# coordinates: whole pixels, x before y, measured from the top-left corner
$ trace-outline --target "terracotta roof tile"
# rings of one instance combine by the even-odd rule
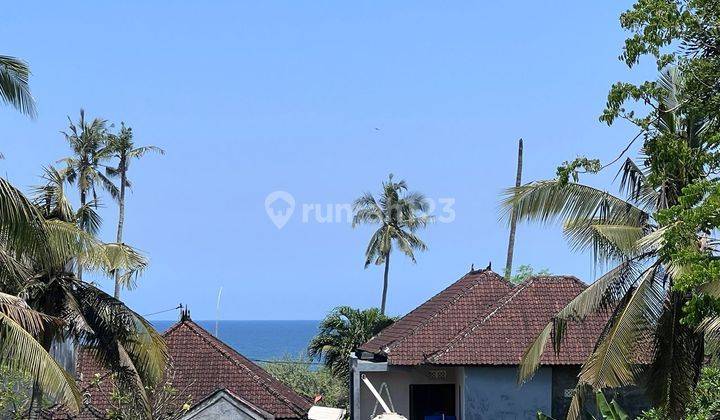
[[[195,404],[219,389],[225,389],[280,419],[289,419],[304,418],[312,403],[274,378],[262,368],[246,358],[190,320],[184,320],[169,328],[163,335],[167,344],[174,370],[173,386],[181,391],[186,389]],[[94,374],[101,371],[96,362],[87,351],[80,351],[78,363],[78,373],[82,375],[81,388],[86,386]],[[103,410],[108,407],[106,397],[111,384],[104,384],[103,395],[93,395],[93,404]],[[81,418],[96,418],[86,412]]]
[[[395,365],[440,364],[463,365],[517,365],[527,347],[536,337],[555,314],[587,286],[574,277],[562,276],[534,277],[519,285],[514,287],[497,274],[488,270],[469,273],[364,344],[358,349],[387,357],[388,363]],[[542,364],[582,364],[592,349],[604,326],[608,315],[601,314],[587,318],[583,323],[570,322],[560,354],[556,355],[548,345],[542,359]]]
[[[384,330],[380,334],[361,346],[360,350],[386,354],[389,362],[396,365],[411,365],[422,363],[427,356],[433,353],[466,327],[477,316],[478,312],[488,308],[514,287],[502,277],[488,269],[470,272],[423,304]]]
[[[526,349],[556,313],[587,287],[575,277],[559,276],[546,276],[532,278],[517,286],[488,310],[480,312],[476,318],[442,348],[427,359],[427,363],[440,364],[483,365],[515,365],[519,363]],[[607,320],[607,315],[598,314],[588,318],[582,322],[570,322],[559,354],[555,354],[549,344],[541,359],[541,364],[583,364],[593,348]]]

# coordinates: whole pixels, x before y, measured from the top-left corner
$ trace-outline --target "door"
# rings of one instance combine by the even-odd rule
[[[449,420],[455,420],[455,405],[456,401],[454,384],[442,384],[434,385],[410,385],[410,420]]]

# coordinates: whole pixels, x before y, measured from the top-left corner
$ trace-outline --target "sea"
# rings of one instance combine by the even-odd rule
[[[219,320],[217,324],[217,337],[231,347],[246,357],[256,362],[271,361],[289,356],[295,358],[306,353],[307,347],[311,339],[316,335],[320,321],[312,320]],[[212,320],[194,321],[215,336],[216,321]],[[163,332],[178,321],[151,321],[158,331]]]

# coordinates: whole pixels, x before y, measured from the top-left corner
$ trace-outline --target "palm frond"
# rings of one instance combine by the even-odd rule
[[[541,357],[545,350],[549,338],[551,336],[555,352],[559,352],[563,341],[567,323],[571,321],[584,321],[588,316],[604,310],[610,310],[619,302],[636,281],[638,273],[637,269],[638,263],[636,258],[620,264],[599,278],[571,301],[546,325],[540,334],[528,347],[524,353],[520,365],[518,381],[522,383],[530,379],[534,374],[539,366]]]
[[[519,187],[506,189],[501,203],[506,217],[515,207],[519,221],[539,221],[545,223],[552,223],[560,220],[566,223],[575,223],[590,222],[597,219],[622,224],[637,226],[650,219],[649,214],[630,202],[612,195],[607,192],[585,185],[574,183],[562,184],[554,180],[533,182]]]
[[[580,251],[592,250],[594,261],[598,263],[603,263],[626,260],[635,256],[642,252],[638,244],[639,240],[644,237],[647,227],[616,224],[609,223],[601,220],[594,220],[590,222],[566,223],[563,229],[565,238],[573,250]]]
[[[143,146],[135,148],[128,153],[128,158],[141,158],[146,154],[150,152],[159,153],[157,154],[163,155],[165,154],[165,150],[159,147],[155,146]]]
[[[591,386],[596,389],[621,387],[635,383],[637,376],[637,360],[634,353],[642,337],[657,323],[661,313],[660,309],[666,295],[661,282],[657,277],[661,270],[655,265],[646,270],[636,288],[628,294],[624,300],[619,304],[610,321],[606,332],[599,340],[597,347],[584,365],[579,375],[579,380]]]
[[[0,356],[1,363],[10,368],[27,373],[35,379],[44,393],[64,404],[73,412],[78,412],[81,404],[81,395],[71,375],[63,369],[32,335],[6,313],[0,310]]]
[[[30,92],[29,83],[30,70],[26,62],[14,57],[4,55],[0,55],[0,99],[7,104],[12,106],[22,113],[33,118],[37,116],[35,101]]]
[[[44,245],[46,237],[43,227],[42,215],[29,199],[5,179],[0,177],[0,236],[2,236],[7,247],[20,252],[36,250]]]
[[[692,392],[700,372],[704,357],[702,332],[697,332],[691,327],[682,323],[684,299],[681,294],[671,291],[669,299],[665,300],[654,336],[652,362],[646,372],[646,384],[645,389],[653,404],[662,408],[673,418],[681,418],[685,413],[685,405],[692,399]]]
[[[125,244],[112,243],[104,244],[105,253],[107,260],[106,266],[101,268],[112,276],[117,272],[121,272],[121,283],[127,288],[132,288],[137,277],[141,275],[148,265],[148,260],[143,255],[133,248]]]
[[[659,193],[650,186],[647,181],[646,172],[642,169],[631,159],[627,158],[618,174],[621,175],[620,184],[620,189],[628,195],[633,201],[638,203],[645,209],[649,211],[659,208],[662,200]]]

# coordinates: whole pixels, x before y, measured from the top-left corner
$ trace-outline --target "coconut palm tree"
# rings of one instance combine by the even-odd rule
[[[59,319],[51,317],[31,309],[24,299],[6,292],[20,290],[27,279],[32,277],[32,272],[25,264],[29,256],[33,255],[37,264],[45,264],[51,261],[49,240],[50,234],[45,230],[42,215],[22,193],[4,179],[0,178],[0,291],[0,333],[0,363],[16,370],[24,372],[34,377],[37,385],[49,396],[63,403],[72,411],[76,411],[80,408],[81,396],[71,376],[60,366],[39,341],[41,337],[54,333],[61,324]]]
[[[678,89],[682,89],[682,77],[676,70],[672,70],[662,74],[657,84],[662,93],[657,104],[658,117],[647,131],[642,153],[646,155],[641,166],[627,158],[621,170],[620,189],[626,199],[580,183],[557,180],[535,182],[508,190],[503,203],[507,212],[515,210],[520,220],[545,222],[562,221],[567,241],[577,250],[591,250],[599,264],[617,264],[574,299],[553,318],[526,351],[519,372],[520,381],[527,381],[536,371],[547,342],[551,339],[555,352],[560,350],[568,322],[581,321],[598,312],[609,313],[609,320],[593,351],[580,371],[578,389],[573,398],[568,418],[574,419],[580,416],[586,389],[614,388],[639,383],[644,376],[647,395],[673,418],[680,418],[699,373],[707,340],[714,340],[712,327],[702,331],[679,321],[683,318],[682,308],[689,299],[688,294],[673,290],[674,275],[680,270],[663,259],[660,253],[664,228],[655,218],[657,212],[676,204],[682,187],[705,177],[703,162],[693,158],[712,145],[705,135],[707,122],[684,110],[677,100]],[[670,144],[683,152],[684,160],[658,158],[652,153],[661,144]],[[649,348],[652,354],[648,364],[641,364],[648,356]]]
[[[393,175],[390,174],[387,182],[382,183],[382,192],[377,199],[370,193],[366,193],[353,202],[353,227],[362,224],[380,225],[372,235],[365,253],[365,269],[373,262],[377,265],[384,265],[383,290],[380,311],[385,315],[390,257],[394,244],[415,263],[414,251],[418,250],[423,251],[427,248],[425,244],[415,233],[418,229],[426,226],[431,220],[431,216],[425,215],[430,205],[423,195],[417,192],[407,192],[407,183],[403,180],[397,182],[393,181]]]
[[[26,62],[14,57],[4,55],[0,55],[0,99],[24,114],[34,118],[36,115],[36,108],[34,99],[31,94],[29,86],[29,79],[30,71]]]
[[[111,150],[107,145],[108,130],[106,120],[96,118],[91,121],[86,121],[84,109],[81,109],[77,126],[68,116],[69,124],[69,130],[63,133],[75,156],[65,158],[58,161],[66,164],[63,174],[64,178],[71,184],[76,183],[79,192],[80,202],[78,224],[84,230],[92,234],[96,234],[99,228],[101,220],[96,214],[89,211],[98,207],[99,203],[97,191],[97,186],[101,186],[115,199],[118,195],[118,189],[103,172],[104,163],[111,157]],[[82,265],[78,265],[78,277],[82,279]]]
[[[114,244],[102,244],[91,235],[81,230],[74,221],[64,221],[59,218],[47,219],[41,210],[4,179],[0,179],[0,333],[0,363],[29,374],[35,379],[37,389],[67,405],[71,411],[77,411],[81,398],[72,378],[48,353],[53,341],[68,339],[93,347],[99,360],[110,369],[120,372],[125,384],[135,390],[141,405],[144,401],[144,385],[160,379],[166,359],[166,351],[160,335],[143,319],[120,302],[105,294],[91,284],[78,280],[72,273],[74,264],[83,264],[86,268],[108,272],[118,268],[129,270],[138,268],[120,264],[128,261],[145,262],[134,250]],[[50,202],[64,202],[62,198]]]
[[[383,315],[376,307],[364,310],[355,309],[348,306],[342,306],[336,308],[324,318],[320,325],[318,334],[313,338],[308,347],[308,354],[311,359],[320,359],[327,366],[335,377],[347,379],[349,372],[348,357],[359,346],[369,340],[383,329],[392,324],[394,320]]]
[[[123,241],[123,231],[125,216],[125,193],[126,187],[130,187],[131,185],[127,175],[130,163],[134,159],[139,159],[149,152],[164,154],[164,150],[155,146],[142,146],[136,147],[133,141],[133,137],[132,128],[127,127],[121,122],[121,128],[118,135],[110,135],[109,142],[109,146],[112,155],[118,159],[118,163],[117,167],[106,167],[106,173],[112,177],[119,177],[119,194],[118,198],[119,208],[119,213],[116,239],[116,243],[121,244]],[[115,274],[115,282],[114,297],[119,300],[121,284],[128,285],[127,278],[123,278],[119,270]]]
[[[48,168],[45,175],[46,185],[36,188],[36,201],[49,247],[49,256],[45,261],[36,259],[33,254],[25,255],[20,266],[32,275],[17,283],[20,289],[13,290],[15,294],[25,296],[25,300],[32,309],[60,321],[62,327],[53,333],[43,335],[38,339],[42,347],[49,350],[54,341],[68,339],[89,348],[101,365],[117,373],[119,385],[133,391],[132,395],[137,396],[137,406],[150,409],[144,387],[158,383],[162,378],[167,359],[167,352],[162,338],[149,323],[118,300],[105,293],[94,285],[79,279],[73,273],[78,265],[90,270],[101,270],[109,276],[120,270],[130,275],[143,271],[148,261],[128,245],[115,243],[105,244],[78,227],[79,212],[73,211],[64,192],[64,179],[56,169]]]

